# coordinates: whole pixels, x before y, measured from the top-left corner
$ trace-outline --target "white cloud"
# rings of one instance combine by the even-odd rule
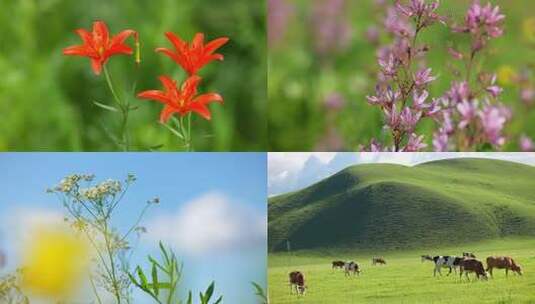
[[[0,246],[5,252],[7,263],[6,268],[9,270],[15,269],[20,261],[22,247],[29,241],[35,238],[34,233],[44,226],[56,226],[63,223],[64,216],[60,212],[36,208],[24,207],[26,208],[17,208],[0,216]]]
[[[151,241],[160,240],[166,242],[186,254],[197,256],[212,253],[223,250],[232,250],[250,248],[266,242],[267,228],[267,221],[266,216],[243,204],[232,201],[221,193],[214,192],[205,194],[183,205],[173,215],[159,216],[148,221],[148,237]]]
[[[300,189],[320,180],[350,165],[369,163],[388,163],[399,164],[410,166],[429,161],[450,158],[463,158],[467,157],[478,158],[487,158],[498,159],[522,163],[531,165],[535,165],[535,153],[525,153],[467,152],[445,153],[363,153],[346,152],[332,153],[333,152],[295,153],[288,152],[280,153],[277,152],[268,154],[268,195],[274,195],[279,194]]]

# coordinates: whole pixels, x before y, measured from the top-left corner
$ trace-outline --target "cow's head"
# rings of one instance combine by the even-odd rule
[[[428,255],[421,255],[421,261],[422,263],[426,261],[426,260],[430,260],[432,258]]]
[[[306,293],[307,287],[306,285],[300,285],[302,286],[298,286],[298,292],[303,295]]]
[[[515,272],[519,274],[520,275],[522,275],[522,270],[520,265],[514,264],[513,264],[511,269]]]

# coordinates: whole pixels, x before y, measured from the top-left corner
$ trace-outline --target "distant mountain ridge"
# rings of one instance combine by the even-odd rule
[[[388,164],[367,164],[351,166],[304,189],[270,198],[268,206],[268,246],[271,251],[286,250],[288,239],[292,249],[309,249],[331,247],[396,249],[469,242],[515,235],[535,235],[535,167],[502,160],[461,158],[426,162],[413,167]]]

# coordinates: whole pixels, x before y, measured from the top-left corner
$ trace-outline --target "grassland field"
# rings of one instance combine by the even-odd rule
[[[368,251],[333,249],[306,250],[289,253],[271,253],[268,258],[268,278],[270,303],[275,304],[297,303],[318,304],[334,303],[338,304],[351,303],[535,303],[535,238],[509,238],[497,240],[489,240],[477,243],[460,245],[454,247],[432,248],[398,251]],[[507,255],[513,257],[523,268],[524,276],[511,274],[506,278],[504,270],[494,270],[494,277],[486,281],[476,280],[474,274],[470,274],[470,281],[459,278],[459,274],[454,272],[447,277],[448,270],[444,268],[442,276],[433,277],[434,265],[430,262],[422,262],[420,256],[424,254],[435,255],[461,255],[463,251],[470,251],[475,253],[478,259],[484,261],[487,256],[496,255]],[[290,288],[288,282],[288,273],[297,269],[304,273],[307,290],[305,295],[290,294]],[[346,277],[343,270],[333,270],[330,263],[334,260],[353,260],[359,263],[362,272],[360,276]],[[388,263],[384,266],[372,266],[371,262],[372,256],[383,256]]]

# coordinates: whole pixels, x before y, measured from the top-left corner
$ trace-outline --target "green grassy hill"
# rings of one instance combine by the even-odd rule
[[[358,165],[346,168],[330,177],[299,191],[274,197],[269,200],[269,228],[268,244],[271,251],[286,250],[286,240],[290,240],[291,250],[323,248],[392,249],[418,248],[450,244],[458,244],[510,236],[520,236],[535,235],[535,167],[510,162],[485,159],[463,159],[434,161],[411,167],[386,164]]]

